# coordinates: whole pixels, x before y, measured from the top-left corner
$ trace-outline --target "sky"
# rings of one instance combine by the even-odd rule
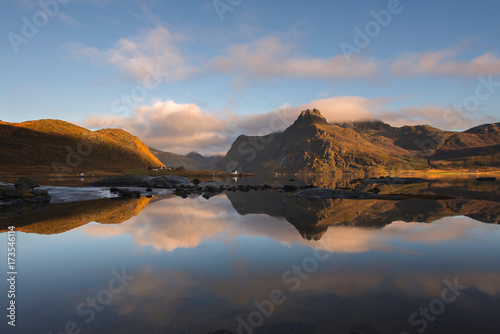
[[[137,136],[150,147],[181,154],[196,151],[207,155],[225,153],[238,134],[259,135],[283,130],[296,119],[302,109],[318,108],[329,122],[378,119],[395,126],[410,124],[426,124],[443,129],[461,131],[477,125],[499,121],[500,87],[500,3],[495,0],[476,1],[390,0],[385,1],[201,0],[182,1],[138,0],[0,0],[1,9],[0,82],[0,121],[15,122],[48,118],[65,120],[93,130],[104,128],[122,128]]]

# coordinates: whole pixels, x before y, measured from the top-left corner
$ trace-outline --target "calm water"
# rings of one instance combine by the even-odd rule
[[[18,224],[17,241],[16,328],[9,327],[3,314],[2,333],[253,333],[498,333],[500,326],[500,257],[499,197],[498,182],[478,183],[471,180],[448,179],[428,184],[385,188],[381,191],[452,194],[464,198],[437,201],[413,199],[398,202],[374,200],[331,200],[307,202],[287,193],[272,191],[229,192],[209,199],[168,196],[121,201],[110,199],[53,205],[41,211],[0,220],[3,227],[13,223]],[[0,235],[0,257],[6,259],[7,235]],[[6,308],[8,285],[4,279],[1,285],[2,304]],[[8,271],[4,260],[3,273]]]

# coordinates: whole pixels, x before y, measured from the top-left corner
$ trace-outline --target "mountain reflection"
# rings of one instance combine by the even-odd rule
[[[30,255],[25,257],[24,279],[32,280],[20,301],[32,316],[43,320],[26,323],[26,332],[61,332],[69,319],[75,319],[85,333],[215,333],[238,333],[238,316],[245,319],[256,310],[255,303],[270,299],[270,292],[280,288],[286,297],[285,303],[275,307],[274,311],[254,333],[414,333],[420,327],[410,326],[409,316],[442,295],[444,280],[455,281],[467,287],[436,321],[429,323],[428,333],[471,333],[496,333],[499,321],[497,311],[500,306],[500,270],[497,264],[499,230],[498,222],[500,203],[486,199],[424,200],[387,201],[377,200],[333,200],[307,201],[288,193],[273,191],[250,191],[220,194],[207,200],[201,197],[142,198],[126,201],[104,200],[52,205],[35,213],[6,217],[24,225],[17,230],[40,234],[62,234],[49,239],[44,236],[23,233],[19,235]],[[134,278],[122,292],[115,294],[105,309],[89,324],[75,314],[78,305],[91,296],[95,296],[107,286],[111,269],[124,267]],[[291,270],[319,253],[327,257],[299,281],[298,289],[292,289]],[[69,255],[59,258],[49,256],[56,251]]]
[[[327,199],[315,201],[308,201],[297,197],[290,193],[283,193],[275,191],[251,191],[249,192],[228,192],[212,198],[208,201],[200,197],[183,199],[172,195],[165,198],[149,198],[143,197],[126,201],[122,200],[110,199],[51,205],[37,211],[3,217],[0,221],[2,233],[11,224],[17,225],[19,231],[42,234],[59,234],[95,221],[104,224],[120,224],[112,227],[98,226],[88,226],[85,231],[94,235],[102,237],[123,234],[130,234],[136,239],[139,245],[170,251],[177,248],[194,247],[216,235],[232,238],[242,235],[256,235],[269,237],[285,243],[294,242],[318,241],[325,237],[338,239],[336,249],[341,250],[343,245],[363,249],[360,245],[370,238],[373,228],[382,228],[396,221],[430,223],[446,217],[465,216],[481,222],[498,224],[500,215],[500,203],[495,201],[474,199],[461,199],[439,200],[409,199],[401,201],[338,199]],[[256,220],[252,215],[258,215]]]
[[[307,239],[319,240],[329,226],[383,227],[396,221],[431,223],[441,218],[455,216],[466,216],[485,223],[499,223],[500,213],[500,203],[491,201],[468,199],[437,200],[409,199],[402,201],[341,199],[326,199],[319,201],[306,201],[288,193],[272,192],[235,193],[229,192],[227,196],[236,210],[242,215],[262,213],[275,217],[283,217],[294,226]]]
[[[56,234],[63,233],[92,222],[98,222],[104,224],[118,224],[128,220],[132,217],[138,215],[150,202],[152,198],[142,197],[141,198],[128,200],[114,199],[104,199],[76,202],[52,204],[48,206],[34,208],[19,214],[11,214],[0,217],[0,232],[6,232],[8,226],[14,225],[18,231],[30,233],[47,234]]]
[[[401,207],[402,202],[365,200],[305,201],[288,194],[273,192],[255,192],[255,197],[251,192],[244,194],[231,194],[217,196],[209,200],[173,198],[151,204],[139,215],[122,224],[105,226],[93,224],[85,227],[84,232],[94,237],[103,238],[121,235],[131,235],[138,245],[166,251],[172,251],[178,248],[194,248],[214,241],[231,242],[240,237],[247,236],[269,238],[286,245],[294,243],[305,245],[309,247],[341,252],[365,252],[371,250],[390,250],[393,246],[387,240],[396,237],[408,242],[433,242],[461,238],[472,233],[468,224],[463,222],[464,218],[446,218],[447,224],[425,224],[412,226],[402,221],[414,221],[431,222],[447,216],[464,216],[466,212],[473,212],[475,216],[492,215],[492,210],[498,210],[498,203],[482,201],[452,205],[447,201],[407,200],[408,204]],[[485,225],[485,229],[496,229],[497,225]]]

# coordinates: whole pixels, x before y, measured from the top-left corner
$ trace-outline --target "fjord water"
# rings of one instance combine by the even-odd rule
[[[396,191],[455,195],[463,198],[438,200],[412,199],[401,201],[366,200],[339,200],[305,201],[291,194],[274,191],[227,192],[211,198],[166,196],[122,201],[111,199],[54,205],[18,219],[17,245],[18,283],[16,328],[10,328],[4,319],[1,332],[38,333],[192,333],[445,333],[498,333],[500,301],[500,268],[498,258],[500,252],[499,199],[498,182],[479,183],[469,179],[446,179],[436,183],[399,187]],[[0,255],[5,259],[7,246],[6,233],[0,235]],[[4,280],[0,288],[4,292],[9,290]]]

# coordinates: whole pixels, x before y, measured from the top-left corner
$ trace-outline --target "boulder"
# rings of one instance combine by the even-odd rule
[[[219,191],[219,187],[218,187],[214,185],[209,184],[204,187],[203,191],[209,193],[218,193]]]
[[[297,190],[298,188],[296,186],[292,185],[285,185],[284,187],[283,185],[283,190],[286,192],[293,192]]]
[[[139,198],[140,196],[140,191],[131,191],[128,189],[124,189],[113,187],[111,189],[110,187],[110,192],[119,194],[121,197],[128,198]]]
[[[381,189],[377,187],[373,188],[366,191],[372,193],[377,194],[381,192]]]
[[[30,193],[32,193],[36,196],[45,197],[45,196],[49,196],[48,193],[48,191],[44,189],[34,189],[30,191],[32,192]]]
[[[169,188],[181,186],[184,186],[190,183],[191,181],[185,177],[174,175],[166,175],[162,176],[154,177],[146,181],[143,185],[146,185],[147,187],[154,188]]]
[[[10,203],[9,202],[9,206],[15,209],[21,209],[25,207],[26,205],[26,203],[24,201],[20,199],[16,199],[16,200]]]
[[[6,186],[1,188],[0,189],[0,193],[3,197],[10,198],[18,198],[21,196],[22,192],[23,191],[19,189],[14,186]]]
[[[36,182],[26,177],[21,177],[14,185],[17,189],[22,190],[28,190],[33,189],[39,187],[39,184]]]

